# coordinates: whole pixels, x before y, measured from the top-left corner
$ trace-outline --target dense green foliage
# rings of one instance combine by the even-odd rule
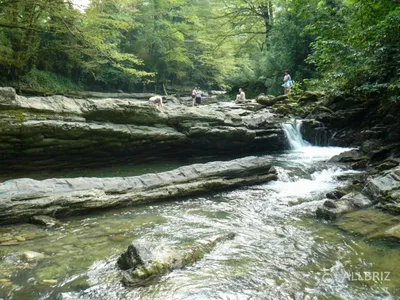
[[[234,94],[239,87],[243,87],[250,97],[262,92],[276,95],[282,93],[282,79],[284,70],[289,70],[299,89],[327,90],[338,92],[388,95],[395,100],[399,98],[400,52],[400,6],[397,0],[152,0],[92,0],[84,12],[75,8],[76,0],[0,0],[0,83],[56,92],[74,89],[141,91],[160,91],[167,85],[208,88],[231,88]]]

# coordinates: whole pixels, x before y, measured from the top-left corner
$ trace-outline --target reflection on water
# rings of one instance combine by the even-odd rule
[[[107,177],[124,177],[141,175],[148,173],[168,171],[190,163],[189,161],[178,161],[180,160],[173,161],[172,160],[163,162],[162,161],[142,163],[128,163],[124,165],[118,164],[105,167],[98,167],[90,169],[86,168],[80,168],[64,169],[59,171],[53,170],[43,170],[39,172],[29,173],[24,173],[19,175],[5,175],[0,172],[0,182],[3,182],[7,180],[18,178],[30,178],[40,180],[51,178],[64,178],[87,177],[96,177],[100,178]]]
[[[1,238],[11,240],[11,245],[0,247],[2,259],[0,263],[0,298],[9,299],[279,299],[395,299],[400,297],[400,281],[399,248],[353,236],[343,233],[319,220],[313,218],[314,209],[323,201],[325,193],[342,184],[335,180],[336,175],[349,171],[325,163],[326,159],[344,150],[336,148],[307,148],[300,151],[293,151],[272,157],[279,174],[279,181],[206,196],[166,202],[66,219],[60,229],[44,229],[31,225],[0,227]],[[120,283],[119,273],[115,266],[116,259],[132,241],[149,241],[167,245],[183,245],[218,234],[224,232],[236,232],[235,239],[220,244],[210,253],[193,265],[166,275],[155,285],[133,289],[125,289]],[[362,272],[390,272],[389,280],[355,280],[347,275]],[[43,255],[30,260],[23,253],[29,250]]]

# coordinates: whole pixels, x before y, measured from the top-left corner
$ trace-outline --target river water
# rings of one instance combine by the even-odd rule
[[[0,227],[0,235],[4,240],[8,237],[16,242],[6,246],[0,246],[0,299],[105,299],[336,299],[400,299],[399,246],[379,241],[371,241],[361,236],[354,236],[341,231],[328,222],[314,219],[315,208],[322,204],[326,193],[345,183],[336,179],[338,175],[353,172],[325,162],[332,156],[346,150],[342,148],[313,147],[303,142],[296,126],[284,125],[293,150],[269,156],[278,171],[279,180],[255,186],[245,187],[236,190],[129,208],[64,219],[62,228],[46,229],[28,224]],[[225,232],[235,232],[235,238],[219,244],[201,260],[186,268],[174,271],[164,276],[155,284],[137,288],[125,288],[120,282],[120,275],[115,265],[118,257],[132,241],[136,243],[149,243],[178,248]],[[40,256],[30,260],[22,255],[28,251],[37,252]],[[368,277],[369,272],[380,275],[373,279]]]

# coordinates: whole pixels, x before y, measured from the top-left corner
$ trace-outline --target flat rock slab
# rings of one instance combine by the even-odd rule
[[[125,207],[160,200],[177,198],[195,194],[232,188],[243,185],[256,184],[277,179],[276,170],[270,165],[270,158],[253,156],[229,161],[220,161],[186,166],[170,171],[158,173],[153,173],[131,177],[95,178],[58,178],[42,180],[36,180],[25,178],[6,181],[0,184],[0,224],[3,224],[28,221],[31,216],[38,215],[66,216],[76,214],[87,213],[93,210],[120,207]]]
[[[336,220],[335,225],[341,229],[352,234],[361,235],[373,239],[387,239],[400,241],[400,216],[396,216],[374,209],[367,209],[349,213]]]

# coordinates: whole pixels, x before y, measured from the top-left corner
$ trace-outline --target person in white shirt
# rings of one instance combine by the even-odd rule
[[[285,76],[284,74],[283,82],[284,82],[282,86],[284,87],[284,95],[287,95],[290,91],[293,85],[293,83],[291,79],[291,77],[288,72],[289,71],[285,71]]]

